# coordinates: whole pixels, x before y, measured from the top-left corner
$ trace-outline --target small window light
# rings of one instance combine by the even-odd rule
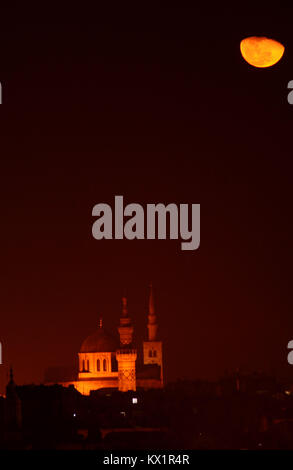
[[[137,404],[138,400],[136,397],[133,397],[132,400],[132,404]]]

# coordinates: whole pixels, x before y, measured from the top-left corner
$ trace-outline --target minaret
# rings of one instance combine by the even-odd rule
[[[137,352],[132,345],[133,327],[128,313],[126,297],[122,297],[122,314],[120,318],[120,324],[118,328],[120,339],[120,349],[116,351],[116,357],[118,364],[118,387],[119,391],[123,391],[136,390],[136,364]]]
[[[12,366],[10,369],[10,379],[6,387],[6,398],[4,406],[4,413],[5,431],[18,431],[21,426],[21,404],[20,400],[16,391],[16,385],[14,381]]]
[[[125,345],[129,345],[132,343],[133,327],[131,323],[131,320],[128,313],[127,305],[127,301],[126,297],[122,297],[122,314],[120,318],[120,327],[119,325],[118,330],[120,337],[120,342],[122,346]]]
[[[155,341],[157,336],[157,331],[158,327],[156,314],[155,313],[154,304],[154,300],[152,284],[150,284],[150,292],[149,303],[148,322],[147,326],[148,330],[148,341]]]
[[[154,304],[154,297],[152,284],[150,284],[149,306],[148,313],[148,321],[147,325],[148,333],[148,340],[143,342],[143,350],[144,364],[156,364],[160,366],[160,376],[161,386],[163,386],[163,372],[162,349],[162,341],[158,341],[157,336],[158,327],[157,318],[155,311]]]

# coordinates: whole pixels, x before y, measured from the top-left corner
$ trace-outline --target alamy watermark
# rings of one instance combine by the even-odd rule
[[[288,83],[287,88],[292,90],[292,91],[289,92],[287,97],[288,103],[292,105],[293,104],[293,80],[290,80]]]
[[[288,354],[287,359],[289,364],[292,365],[293,365],[293,340],[290,340],[288,343],[287,348],[291,350]]]
[[[123,200],[123,196],[115,196],[114,211],[114,218],[111,206],[105,203],[96,204],[93,208],[92,215],[99,218],[93,223],[92,230],[92,234],[94,238],[98,240],[105,239],[121,239],[125,238],[129,240],[140,239],[138,240],[165,239],[181,239],[181,250],[195,250],[199,248],[200,242],[200,204],[181,204],[169,203],[167,206],[161,203],[155,204],[147,204],[145,209],[141,204],[135,203],[128,204],[124,207]]]

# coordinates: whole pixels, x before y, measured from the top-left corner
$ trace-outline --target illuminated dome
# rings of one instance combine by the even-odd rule
[[[96,332],[86,338],[81,345],[80,352],[83,353],[107,352],[114,352],[117,350],[118,346],[116,339],[109,334],[101,325]]]

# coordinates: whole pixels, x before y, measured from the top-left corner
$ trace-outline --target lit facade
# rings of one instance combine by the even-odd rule
[[[134,391],[138,388],[163,388],[163,366],[162,341],[158,340],[158,325],[154,307],[153,291],[151,286],[150,292],[147,331],[147,339],[139,345],[134,344],[133,339],[134,328],[128,312],[126,297],[122,297],[122,311],[118,328],[119,339],[105,330],[102,320],[99,321],[97,330],[83,341],[78,356],[79,367],[77,380],[61,383],[65,386],[72,384],[80,393],[87,395],[93,390],[105,388],[114,388],[120,391]]]

